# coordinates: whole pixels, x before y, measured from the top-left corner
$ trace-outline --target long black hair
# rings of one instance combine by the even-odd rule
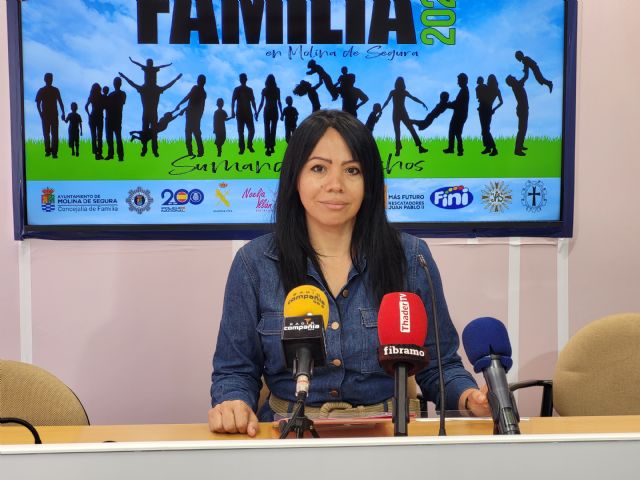
[[[293,133],[284,156],[275,208],[275,238],[279,256],[280,275],[286,292],[307,282],[307,259],[311,260],[321,273],[317,252],[313,249],[308,235],[305,211],[298,192],[298,178],[312,151],[329,128],[333,128],[341,135],[348,147],[354,160],[360,163],[363,175],[364,195],[362,204],[357,214],[351,241],[351,258],[354,266],[360,265],[362,260],[366,260],[370,281],[369,288],[377,305],[385,293],[403,290],[406,270],[406,261],[398,233],[388,222],[385,210],[385,187],[381,158],[374,138],[366,126],[350,114],[337,110],[319,110],[305,119]]]

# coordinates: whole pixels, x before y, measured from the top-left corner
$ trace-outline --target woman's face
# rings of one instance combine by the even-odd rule
[[[298,190],[300,198],[306,212],[307,225],[310,230],[320,228],[324,229],[328,227],[333,229],[344,228],[353,229],[355,219],[363,200],[364,194],[364,184],[361,164],[353,159],[350,151],[341,135],[334,128],[329,128],[316,145],[302,169],[298,178]]]

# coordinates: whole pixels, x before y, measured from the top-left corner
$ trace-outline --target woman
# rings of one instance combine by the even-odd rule
[[[409,98],[422,105],[426,109],[428,108],[424,102],[410,94],[406,89],[405,81],[403,77],[397,77],[395,84],[395,88],[389,93],[388,97],[382,106],[382,111],[393,98],[392,120],[394,128],[396,145],[395,156],[399,156],[402,146],[400,132],[400,123],[404,123],[405,126],[409,131],[418,149],[419,153],[424,153],[429,151],[421,145],[421,141],[416,132],[405,106],[405,99]]]
[[[491,156],[496,156],[498,152],[495,142],[490,130],[493,115],[498,108],[504,104],[495,74],[490,74],[487,80],[487,84],[485,88],[481,90],[482,94],[478,95],[479,106],[478,109],[482,135],[483,144],[485,148],[481,153]],[[494,108],[493,105],[497,97],[499,102]]]
[[[85,110],[89,118],[88,123],[90,128],[90,132],[92,145],[92,153],[94,154],[96,161],[102,159],[102,138],[104,123],[103,113],[104,109],[104,100],[101,87],[98,83],[94,83],[91,88],[89,96],[85,105]],[[91,105],[91,110],[89,110],[89,105]]]
[[[262,91],[261,101],[255,115],[256,121],[264,104],[264,127],[265,153],[268,157],[275,152],[276,131],[278,119],[282,112],[282,107],[280,97],[280,90],[277,86],[275,78],[273,74],[269,74],[266,79],[265,83],[265,87]]]
[[[384,203],[384,183],[381,159],[374,138],[364,125],[346,112],[321,110],[308,117],[294,132],[284,156],[276,202],[274,233],[257,238],[240,249],[232,264],[227,283],[218,342],[213,361],[212,408],[208,413],[211,431],[256,434],[258,421],[271,421],[277,406],[290,406],[294,399],[294,382],[291,371],[286,369],[280,338],[283,321],[283,306],[286,293],[299,285],[311,284],[323,290],[329,298],[329,326],[326,333],[327,366],[315,367],[307,404],[315,407],[332,402],[346,402],[352,405],[383,405],[393,396],[394,379],[383,371],[377,361],[377,313],[381,298],[385,293],[410,290],[419,293],[431,317],[432,307],[425,274],[418,266],[417,255],[422,254],[426,258],[434,281],[441,332],[441,343],[447,388],[447,409],[462,409],[467,405],[474,413],[485,415],[489,412],[486,397],[464,369],[456,352],[460,341],[449,317],[437,268],[425,243],[415,237],[397,232],[387,221]],[[437,368],[434,363],[416,376],[425,398],[438,402]],[[271,393],[270,401],[255,414],[263,376]],[[436,358],[432,328],[426,341],[431,357]]]

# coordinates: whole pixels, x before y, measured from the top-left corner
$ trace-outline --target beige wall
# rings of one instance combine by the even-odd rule
[[[0,11],[0,105],[0,192],[5,201],[0,204],[0,357],[31,360],[63,378],[83,400],[93,423],[200,422],[206,419],[211,356],[215,342],[225,276],[238,242],[135,242],[113,241],[93,242],[13,241],[7,56],[6,49],[6,14],[4,1]],[[459,329],[476,317],[490,315],[507,321],[517,364],[510,374],[510,380],[551,376],[559,346],[580,327],[604,314],[620,311],[640,311],[640,257],[636,252],[640,230],[636,193],[640,169],[635,138],[638,134],[640,47],[636,25],[640,10],[637,0],[582,0],[579,19],[575,223],[574,239],[562,242],[546,239],[484,239],[478,242],[430,241],[442,274],[450,310]],[[519,398],[523,415],[534,415],[538,408],[532,393]]]

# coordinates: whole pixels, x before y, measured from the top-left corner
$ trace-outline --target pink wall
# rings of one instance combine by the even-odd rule
[[[10,129],[10,119],[8,89],[8,54],[6,46],[6,1],[0,8],[0,105],[4,106],[0,110],[0,198],[5,199],[0,205],[0,358],[20,359],[20,313],[18,269],[19,244],[13,241],[13,221],[11,167],[10,163],[11,155],[10,137],[8,133]]]
[[[209,399],[210,358],[214,347],[226,274],[232,258],[233,242],[79,242],[27,241],[22,248],[30,253],[24,265],[32,284],[19,287],[20,245],[13,240],[11,203],[0,203],[0,358],[33,357],[33,361],[63,378],[83,400],[93,423],[146,423],[205,422]],[[635,24],[640,12],[640,4],[634,0],[618,0],[614,4],[593,0],[580,1],[575,233],[569,244],[568,264],[563,262],[554,239],[523,240],[522,246],[509,246],[509,239],[482,239],[478,244],[444,240],[430,242],[441,271],[451,313],[459,329],[478,316],[492,315],[508,323],[518,368],[509,375],[512,380],[551,376],[560,341],[593,319],[610,312],[640,310],[640,255],[636,254],[640,227],[635,199],[640,167],[635,139],[640,108],[637,80],[640,76],[640,45]],[[0,103],[6,107],[0,110],[0,192],[5,200],[11,197],[6,42],[5,1],[0,9]],[[520,396],[521,413],[532,416],[538,409],[538,400],[532,392]],[[32,326],[32,350],[20,344],[20,313]],[[569,267],[569,285],[558,282],[557,270]],[[32,311],[19,308],[21,291]],[[559,308],[568,301],[568,320]]]

